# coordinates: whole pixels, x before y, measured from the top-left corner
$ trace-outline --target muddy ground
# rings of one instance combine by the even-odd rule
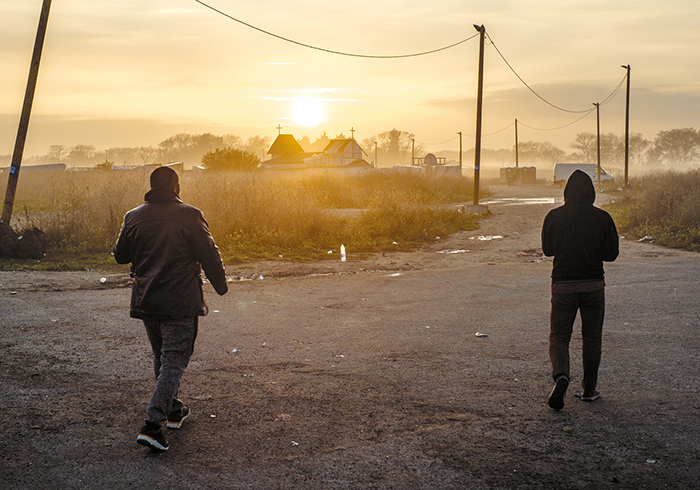
[[[622,239],[620,259],[607,266],[607,308],[599,386],[603,398],[587,404],[572,396],[580,378],[580,334],[572,340],[573,383],[561,413],[546,407],[551,383],[547,351],[550,261],[539,256],[540,223],[562,189],[543,185],[493,188],[494,196],[486,199],[493,216],[483,221],[479,230],[442,238],[416,252],[388,254],[356,261],[350,248],[345,264],[338,259],[302,265],[283,261],[227,267],[231,292],[220,298],[206,285],[211,314],[202,320],[196,350],[180,391],[193,413],[180,430],[166,432],[171,450],[158,454],[135,444],[154,382],[148,343],[141,322],[128,318],[128,275],[93,273],[0,272],[0,488],[24,489],[123,488],[220,489],[691,489],[700,482],[699,313],[700,255]]]

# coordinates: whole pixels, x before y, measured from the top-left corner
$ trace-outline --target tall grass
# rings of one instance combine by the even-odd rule
[[[632,191],[606,208],[613,216],[621,232],[635,238],[650,237],[657,244],[694,251],[700,251],[700,169],[683,173],[672,171],[647,175],[631,181]]]
[[[363,254],[386,250],[409,249],[421,243],[461,230],[477,228],[478,223],[475,216],[445,208],[446,203],[471,200],[472,182],[465,178],[378,174],[357,176],[337,175],[294,177],[255,173],[215,173],[196,178],[183,178],[181,199],[202,209],[226,261],[239,261],[284,257],[298,259],[325,257],[328,250],[337,250],[341,243],[355,253]],[[21,176],[13,216],[13,227],[18,230],[36,226],[47,234],[50,251],[65,253],[108,253],[112,248],[125,212],[141,204],[148,189],[148,174],[140,172],[91,171],[60,174],[29,174]]]

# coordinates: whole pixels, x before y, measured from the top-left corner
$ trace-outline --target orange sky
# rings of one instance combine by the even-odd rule
[[[404,59],[368,59],[334,55],[288,43],[227,19],[193,0],[109,1],[57,0],[53,2],[25,155],[45,153],[52,144],[91,144],[99,148],[154,145],[178,132],[276,136],[278,124],[294,136],[346,133],[355,128],[358,141],[393,128],[414,133],[427,150],[458,149],[457,131],[463,131],[465,149],[473,146],[478,45],[477,38],[437,54]],[[700,95],[699,4],[693,1],[581,2],[521,1],[419,0],[339,3],[316,0],[236,2],[232,0],[211,0],[206,3],[244,21],[287,38],[333,50],[372,55],[408,54],[446,46],[476,34],[473,24],[482,24],[504,57],[531,88],[552,104],[572,111],[587,110],[610,95],[625,76],[621,65],[632,65],[632,129],[652,140],[660,130],[697,126]],[[484,148],[510,148],[513,144],[513,120],[518,118],[520,140],[548,140],[565,150],[577,132],[595,132],[595,113],[571,125],[581,115],[552,108],[526,89],[489,43],[485,52]],[[42,0],[0,0],[0,154],[12,153]],[[601,109],[601,131],[622,134],[624,127],[624,88]],[[311,102],[313,113],[295,112],[301,98]]]

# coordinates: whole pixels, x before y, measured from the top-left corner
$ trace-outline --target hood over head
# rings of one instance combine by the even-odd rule
[[[576,170],[571,175],[568,180],[564,190],[564,200],[566,204],[583,205],[591,205],[595,202],[596,194],[594,185],[589,175],[580,170]]]

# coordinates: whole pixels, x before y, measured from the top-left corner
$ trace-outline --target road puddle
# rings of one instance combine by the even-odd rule
[[[549,204],[547,205],[556,204],[563,204],[563,197],[537,197],[535,198],[502,198],[481,202],[481,204],[488,205],[528,205]]]

